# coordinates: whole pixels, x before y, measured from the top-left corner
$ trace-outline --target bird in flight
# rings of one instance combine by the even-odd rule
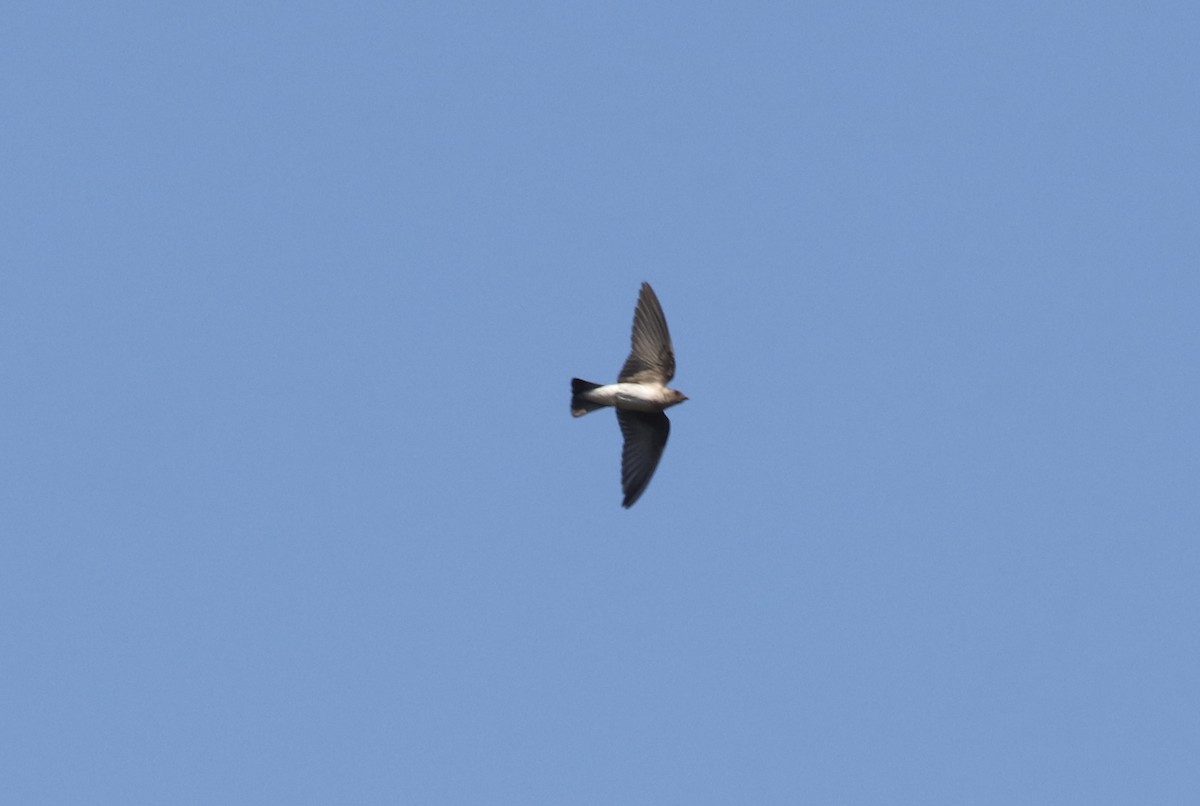
[[[610,406],[615,407],[619,425],[623,435],[622,468],[623,507],[630,508],[644,492],[660,460],[669,435],[670,423],[663,410],[688,399],[685,395],[666,386],[674,377],[675,361],[671,340],[663,311],[654,291],[648,283],[642,283],[633,323],[631,351],[618,377],[618,383],[604,385],[572,378],[572,416],[579,417],[597,409]]]

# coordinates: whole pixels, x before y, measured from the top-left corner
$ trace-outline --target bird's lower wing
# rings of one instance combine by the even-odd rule
[[[622,458],[622,486],[624,494],[623,507],[631,507],[644,492],[660,460],[669,435],[670,425],[667,416],[659,411],[655,413],[618,409],[617,416],[624,439]]]

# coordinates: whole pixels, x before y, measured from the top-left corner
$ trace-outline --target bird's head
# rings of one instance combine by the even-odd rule
[[[673,406],[688,400],[688,397],[678,390],[670,390],[671,397],[667,405],[669,406]]]

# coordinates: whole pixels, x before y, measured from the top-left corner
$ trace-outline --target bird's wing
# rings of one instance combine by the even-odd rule
[[[655,413],[618,409],[617,416],[624,439],[622,458],[622,486],[624,494],[623,507],[628,508],[634,504],[645,490],[660,460],[669,436],[670,424],[666,415],[660,412]]]
[[[639,383],[656,382],[664,385],[674,377],[675,362],[671,340],[663,311],[654,291],[648,283],[643,283],[635,312],[631,342],[631,352],[619,375],[619,381]]]

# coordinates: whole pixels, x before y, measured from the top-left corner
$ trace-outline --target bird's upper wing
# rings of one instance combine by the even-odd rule
[[[628,508],[634,504],[645,490],[660,460],[669,435],[670,425],[667,416],[659,411],[654,413],[631,410],[617,409],[617,417],[624,439],[622,458],[622,486],[624,494],[623,507]]]
[[[643,283],[636,308],[631,341],[631,352],[618,377],[618,381],[639,383],[650,382],[667,383],[674,377],[675,363],[672,345],[665,317],[656,295],[648,283]]]

